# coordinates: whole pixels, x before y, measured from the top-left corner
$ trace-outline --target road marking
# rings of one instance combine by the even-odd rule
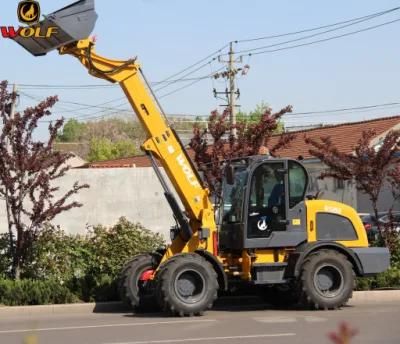
[[[328,320],[327,318],[318,317],[314,316],[306,316],[305,319],[306,322],[314,323],[317,322],[324,322]]]
[[[180,339],[172,339],[160,340],[138,341],[130,342],[108,343],[104,344],[161,344],[176,343],[180,343],[206,341],[232,340],[239,339],[267,338],[270,337],[282,337],[295,336],[295,333],[278,333],[276,334],[272,334],[250,335],[235,336],[215,337],[192,338]]]
[[[297,322],[297,319],[293,317],[260,317],[258,318],[253,318],[255,321],[265,323],[273,323],[271,324],[278,323],[292,323]]]
[[[77,326],[61,327],[39,328],[24,329],[6,330],[0,330],[0,334],[15,333],[43,332],[50,331],[76,330],[83,329],[103,328],[114,327],[127,327],[140,326],[163,325],[179,324],[194,323],[215,322],[218,320],[213,319],[197,320],[184,320],[155,322],[137,323],[129,323],[109,324],[99,325]]]

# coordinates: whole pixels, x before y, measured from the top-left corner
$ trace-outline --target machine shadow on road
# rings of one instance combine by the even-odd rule
[[[318,312],[318,311],[306,309],[300,305],[280,306],[273,305],[261,302],[258,298],[255,298],[250,301],[249,298],[242,298],[236,297],[227,299],[223,298],[218,300],[210,311],[219,312],[250,312],[258,311],[262,312],[269,311],[291,312],[295,311],[310,312]],[[131,311],[127,311],[122,317],[135,318],[170,318],[172,315],[161,312],[154,312],[134,313]],[[352,308],[355,306],[347,305],[342,308]],[[328,312],[334,312],[333,310]]]

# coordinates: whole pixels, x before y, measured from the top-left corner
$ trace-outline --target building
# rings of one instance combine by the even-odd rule
[[[392,130],[400,129],[400,116],[388,117],[364,121],[331,125],[291,132],[296,136],[289,146],[280,150],[278,155],[285,157],[296,159],[302,159],[310,175],[310,192],[320,190],[323,198],[339,201],[350,205],[360,212],[371,212],[372,208],[367,196],[357,190],[353,182],[345,182],[328,178],[322,180],[318,178],[320,174],[326,167],[317,159],[311,156],[309,152],[310,147],[306,144],[305,139],[308,138],[316,139],[329,136],[340,151],[347,153],[351,153],[361,136],[363,131],[371,130],[375,131],[376,135],[371,142],[372,145],[378,145],[384,138],[387,133]],[[151,168],[150,162],[146,156],[136,156],[136,157],[91,163],[87,164],[85,168],[122,168],[126,167],[143,168]],[[383,190],[382,194],[378,203],[379,210],[384,211],[389,208],[393,200],[388,190]],[[274,136],[270,142],[271,146],[275,144],[279,140],[279,136]],[[189,155],[193,156],[193,152],[189,149]],[[399,203],[394,207],[400,209]]]
[[[89,184],[91,188],[82,190],[73,199],[83,204],[82,208],[75,208],[61,214],[52,221],[54,225],[58,225],[68,233],[85,233],[86,227],[99,224],[106,225],[112,225],[116,223],[119,217],[124,216],[134,222],[139,222],[149,229],[161,233],[168,239],[170,226],[175,224],[172,213],[163,195],[163,190],[146,156],[134,156],[136,157],[84,164],[77,168],[72,168],[62,179],[58,180],[59,193],[63,194],[69,190],[75,181]],[[328,126],[294,132],[296,137],[290,146],[280,151],[280,155],[296,159],[301,157],[311,176],[311,190],[323,190],[323,198],[341,201],[354,207],[360,212],[371,212],[371,207],[368,198],[356,189],[354,183],[342,182],[330,179],[321,180],[317,178],[325,167],[316,159],[309,154],[309,147],[305,142],[306,137],[317,139],[324,136],[330,136],[340,150],[351,153],[363,131],[371,129],[377,131],[372,143],[377,146],[387,133],[391,130],[400,128],[400,116],[396,116],[366,121]],[[380,211],[388,208],[392,202],[391,195],[385,190],[380,197],[379,205]],[[7,229],[5,205],[0,207],[0,222],[3,231]],[[277,141],[279,137],[272,137],[272,144]],[[71,146],[67,146],[65,150],[70,151]],[[75,159],[71,165],[77,166]],[[191,150],[188,154],[193,155]]]

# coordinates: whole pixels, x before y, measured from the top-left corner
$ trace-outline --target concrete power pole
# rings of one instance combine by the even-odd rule
[[[229,46],[230,46],[228,55],[229,55],[228,61],[224,61],[220,55],[218,58],[219,62],[227,63],[227,70],[223,72],[215,74],[214,77],[217,78],[221,77],[226,79],[229,81],[229,85],[225,91],[219,92],[214,88],[214,97],[221,99],[218,95],[224,95],[227,102],[227,104],[220,105],[228,108],[230,113],[230,122],[232,126],[236,124],[236,109],[238,106],[236,103],[236,99],[240,97],[240,91],[236,87],[235,79],[237,74],[242,71],[242,76],[246,74],[249,67],[248,65],[240,68],[235,68],[235,63],[242,63],[242,59],[241,55],[238,60],[235,57],[235,53],[233,47],[234,42],[230,42]],[[232,129],[231,134],[235,137],[237,136],[236,129]]]
[[[230,119],[231,126],[236,125],[236,118],[235,97],[235,78],[236,74],[234,69],[234,65],[235,59],[234,60],[233,42],[230,42],[229,59],[228,69],[229,85],[229,97]],[[231,129],[231,133],[235,138],[237,134],[235,128]]]
[[[13,86],[13,93],[15,96],[15,97],[12,102],[11,106],[10,117],[13,118],[15,114],[16,105],[17,97],[17,87],[15,83]]]
[[[17,86],[15,83],[13,86],[13,93],[15,96],[12,100],[10,112],[10,118],[13,119],[15,114],[17,101],[18,96],[17,91]],[[10,143],[7,139],[7,151],[11,150],[10,149]]]

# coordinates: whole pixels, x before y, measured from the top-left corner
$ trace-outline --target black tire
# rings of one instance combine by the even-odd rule
[[[160,305],[165,311],[174,315],[185,316],[202,315],[204,311],[211,308],[217,296],[219,286],[216,272],[210,263],[204,258],[196,254],[185,254],[172,258],[163,264],[157,274],[157,292]]]
[[[139,279],[143,272],[150,269],[156,269],[159,263],[160,258],[158,254],[142,254],[135,257],[131,260],[123,267],[119,284],[121,300],[126,304],[131,306],[135,311],[139,312],[157,311],[159,309],[155,294],[154,281],[140,281]]]
[[[353,267],[346,257],[338,251],[322,249],[309,255],[305,260],[302,266],[300,278],[300,283],[301,301],[304,306],[315,309],[336,309],[346,304],[352,296],[355,281]]]

